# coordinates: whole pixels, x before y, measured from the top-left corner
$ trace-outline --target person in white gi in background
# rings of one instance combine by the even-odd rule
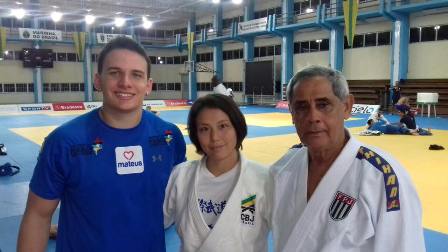
[[[217,94],[221,94],[227,96],[233,97],[233,90],[230,88],[226,88],[222,82],[221,83],[217,75],[214,75],[211,80],[211,83],[213,87],[213,93]]]
[[[296,130],[302,144],[291,149],[271,167],[270,173],[273,185],[272,196],[273,207],[272,226],[275,251],[297,251],[316,252],[339,251],[416,252],[425,251],[422,223],[422,210],[417,193],[406,170],[394,159],[389,155],[376,148],[367,146],[353,138],[344,126],[344,120],[350,117],[354,98],[349,92],[347,82],[340,72],[322,66],[310,66],[297,73],[290,81],[287,88],[287,95],[290,110]]]
[[[243,140],[247,134],[247,128],[244,116],[231,98],[220,94],[210,94],[196,100],[192,106],[188,118],[188,128],[190,138],[198,153],[203,155],[202,159],[183,163],[176,166],[170,176],[165,196],[164,209],[165,229],[174,223],[181,240],[181,251],[242,252],[252,251],[257,252],[267,251],[267,237],[269,229],[270,210],[268,206],[266,190],[268,179],[268,168],[246,159],[239,151],[242,146]]]

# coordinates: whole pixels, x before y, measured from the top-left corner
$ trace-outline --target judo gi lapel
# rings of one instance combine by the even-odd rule
[[[327,215],[329,204],[334,196],[334,193],[340,184],[342,180],[354,161],[360,144],[351,137],[342,151],[320,182],[309,201],[304,211],[295,225],[284,247],[283,251],[297,251],[307,242],[309,231],[312,230],[314,225],[319,225],[319,219],[322,215],[323,210]]]
[[[201,166],[205,167],[205,162],[206,158],[205,157],[198,163],[198,167],[195,170],[194,188],[191,192],[189,196],[188,207],[190,212],[192,216],[190,217],[193,219],[193,223],[196,223],[198,234],[200,237],[204,237],[208,235],[210,229],[203,218],[198,204],[198,198],[197,187],[200,169],[201,169]]]
[[[245,167],[245,160],[240,154],[240,159],[241,159],[239,168],[240,172],[238,180],[227,202],[226,206],[221,214],[218,219],[214,227],[209,232],[208,236],[203,243],[199,251],[203,252],[210,251],[217,251],[220,243],[222,243],[223,239],[225,240],[225,235],[231,232],[240,232],[237,230],[235,230],[235,225],[240,223],[241,204],[243,173],[246,171],[242,168]]]

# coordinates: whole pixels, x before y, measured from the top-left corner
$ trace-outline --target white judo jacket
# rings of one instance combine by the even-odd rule
[[[238,180],[224,208],[213,229],[209,228],[203,219],[198,204],[197,183],[200,166],[205,164],[205,159],[185,162],[176,166],[171,174],[166,190],[164,206],[164,217],[165,229],[175,223],[177,232],[181,240],[181,251],[190,252],[252,252],[260,252],[267,251],[267,238],[269,227],[270,212],[267,206],[265,189],[268,179],[268,168],[254,162],[244,159],[240,153],[241,167]]]
[[[352,136],[342,151],[320,182],[310,199],[307,203],[308,151],[306,147],[291,149],[278,161],[270,169],[270,183],[273,183],[272,198],[273,207],[272,226],[275,248],[276,252],[290,252],[294,251],[313,252],[344,252],[348,251],[371,252],[416,252],[425,251],[422,223],[422,210],[418,196],[409,176],[403,167],[389,155],[377,149],[364,146]]]

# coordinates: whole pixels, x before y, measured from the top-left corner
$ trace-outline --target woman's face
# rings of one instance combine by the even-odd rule
[[[210,161],[221,161],[233,159],[238,153],[236,148],[237,140],[237,136],[236,131],[229,118],[228,115],[219,109],[213,108],[204,108],[198,115],[196,119],[198,140],[203,151]]]

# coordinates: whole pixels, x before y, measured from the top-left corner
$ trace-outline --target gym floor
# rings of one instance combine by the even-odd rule
[[[404,165],[410,174],[413,180],[421,199],[423,207],[423,223],[425,230],[426,247],[428,252],[448,252],[448,202],[446,195],[448,191],[448,128],[448,118],[439,118],[417,117],[417,124],[424,128],[431,128],[432,136],[389,135],[375,136],[359,136],[358,132],[363,131],[368,115],[356,115],[346,121],[346,125],[354,137],[367,144],[377,146],[390,153]],[[45,136],[56,127],[80,114],[76,112],[53,112],[48,114],[16,115],[0,115],[0,143],[4,143],[7,148],[8,155],[0,157],[0,164],[7,162],[21,167],[20,173],[11,177],[0,177],[0,252],[16,251],[16,243],[19,226],[25,207],[29,181],[32,175],[40,147]],[[274,162],[281,156],[294,144],[299,142],[289,114],[286,110],[264,107],[249,106],[240,108],[245,115],[249,128],[248,135],[243,144],[243,153],[249,158],[268,165]],[[160,115],[163,119],[177,124],[184,134],[187,145],[187,156],[189,160],[199,158],[191,144],[185,129],[188,112],[188,108],[178,108],[174,110],[162,110]],[[179,245],[179,240],[173,227],[166,231],[167,251],[178,251]],[[431,143],[444,146],[445,150],[432,151],[427,149]],[[47,251],[55,251],[55,242],[50,240]],[[392,122],[398,121],[398,115],[385,115]],[[52,222],[57,224],[58,212],[57,210]]]

